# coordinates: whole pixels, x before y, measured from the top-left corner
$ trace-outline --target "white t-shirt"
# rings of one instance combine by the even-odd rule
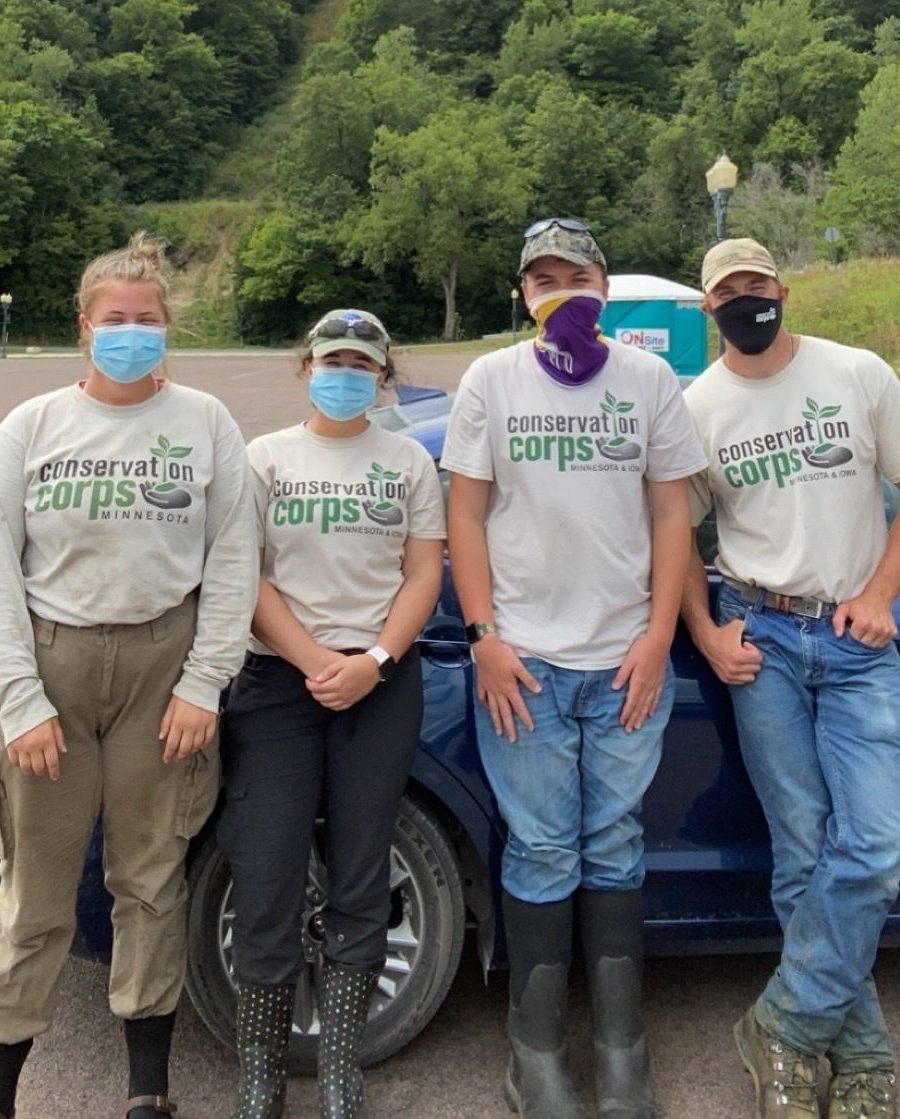
[[[633,641],[646,630],[650,609],[651,527],[646,481],[668,481],[687,477],[706,464],[686,411],[677,379],[662,358],[609,340],[610,355],[600,375],[582,387],[570,388],[554,382],[539,366],[531,340],[479,358],[464,375],[454,404],[441,465],[456,473],[492,482],[486,525],[495,618],[499,634],[521,655],[538,657],[556,665],[586,670],[619,666]]]
[[[247,448],[255,483],[259,542],[263,552],[262,576],[274,585],[313,640],[331,649],[367,648],[377,640],[403,579],[402,564],[407,537],[442,540],[446,534],[444,503],[437,472],[427,451],[419,443],[371,424],[362,434],[348,438],[327,438],[315,435],[303,424],[253,439]],[[250,649],[265,655],[272,651],[252,637]]]
[[[25,603],[25,588],[20,562],[5,519],[0,514],[0,726],[4,746],[58,713],[48,700],[37,670],[32,626]]]
[[[132,406],[102,404],[76,384],[29,400],[12,410],[0,424],[0,514],[7,520],[16,556],[20,556],[28,607],[40,617],[67,625],[136,624],[158,617],[201,587],[196,639],[174,694],[209,710],[218,710],[219,693],[240,667],[258,586],[258,557],[252,542],[252,494],[245,450],[238,427],[222,403],[210,395],[166,382],[152,398]],[[0,593],[20,593],[10,586]]]
[[[883,555],[887,535],[880,476],[900,481],[900,381],[888,365],[871,352],[804,335],[792,361],[776,375],[758,381],[731,373],[720,358],[686,390],[685,399],[709,459],[709,468],[691,482],[692,520],[696,525],[716,502],[719,552],[716,565],[725,577],[781,593],[842,602],[860,593]]]

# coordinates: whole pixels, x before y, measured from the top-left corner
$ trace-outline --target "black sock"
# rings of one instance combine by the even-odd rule
[[[11,1116],[14,1110],[17,1085],[22,1068],[33,1044],[33,1039],[28,1039],[14,1044],[0,1044],[0,1115]]]
[[[145,1095],[168,1096],[168,1066],[175,1016],[174,1012],[169,1015],[136,1019],[124,1019],[124,1028],[129,1061],[129,1079],[128,1098]],[[152,1106],[131,1108],[127,1119],[157,1119],[158,1113]]]

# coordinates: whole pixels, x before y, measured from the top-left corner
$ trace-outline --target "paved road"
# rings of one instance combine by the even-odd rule
[[[750,1119],[755,1113],[748,1079],[740,1068],[731,1043],[730,1027],[757,994],[773,962],[771,955],[650,960],[647,967],[646,1006],[662,1119]],[[509,1116],[500,1091],[504,1061],[505,979],[496,975],[485,988],[471,943],[449,997],[431,1025],[408,1049],[368,1075],[369,1119],[502,1119]],[[73,959],[66,966],[57,1017],[52,1030],[38,1040],[22,1079],[17,1119],[120,1119],[124,1089],[124,1048],[119,1027],[105,1008],[105,968]],[[285,425],[307,414],[305,395],[294,375],[295,363],[289,354],[176,355],[171,371],[178,381],[216,393],[229,405],[248,437]],[[233,1055],[209,1036],[185,998],[178,1019],[171,1087],[185,1119],[227,1119],[236,1077]],[[72,358],[22,357],[0,362],[0,416],[24,398],[69,383],[79,376],[80,362]],[[402,361],[412,382],[454,388],[471,355],[411,354]],[[591,1098],[584,980],[576,973],[573,985],[573,1069],[586,1102]],[[876,972],[894,1037],[900,1039],[900,951],[883,952]],[[307,1079],[292,1082],[286,1119],[315,1116],[315,1085]]]

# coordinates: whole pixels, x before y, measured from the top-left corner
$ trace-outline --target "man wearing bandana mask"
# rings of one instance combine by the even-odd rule
[[[571,218],[537,221],[527,232],[519,266],[523,294],[539,336],[477,359],[459,385],[442,462],[451,473],[449,541],[452,567],[477,668],[476,724],[482,761],[509,831],[503,863],[503,913],[510,965],[509,1060],[505,1093],[512,1110],[526,1119],[575,1119],[584,1115],[565,1066],[566,996],[575,922],[580,928],[592,1003],[598,1113],[606,1119],[656,1119],[641,1012],[643,840],[639,814],[641,800],[656,770],[675,688],[668,656],[689,554],[688,476],[706,465],[673,373],[661,358],[603,337],[597,323],[608,293],[606,261],[588,226]]]
[[[900,666],[892,607],[900,589],[900,517],[886,530],[881,476],[900,484],[900,384],[892,369],[873,353],[786,331],[781,321],[788,294],[769,252],[754,240],[721,241],[708,252],[701,270],[706,309],[725,337],[725,353],[684,394],[710,464],[690,485],[693,524],[716,507],[722,585],[712,618],[702,560],[694,553],[682,609],[696,644],[731,692],[746,767],[767,816],[773,847],[772,901],[785,935],[780,964],[759,998],[734,1029],[740,1057],[753,1077],[761,1119],[806,1119],[820,1114],[816,1096],[817,1063],[824,1054],[831,1064],[828,1119],[896,1115],[894,1054],[871,973],[881,929],[900,884]]]

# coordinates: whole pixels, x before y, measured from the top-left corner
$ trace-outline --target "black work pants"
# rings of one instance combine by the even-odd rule
[[[232,686],[223,717],[221,743],[226,801],[218,832],[219,843],[231,866],[234,879],[234,960],[238,975],[248,982],[277,985],[296,981],[303,962],[302,929],[310,851],[318,808],[324,807],[328,902],[323,912],[325,956],[339,963],[379,967],[385,959],[387,926],[390,914],[389,853],[398,804],[411,770],[422,719],[422,680],[419,653],[414,647],[400,660],[393,676],[348,710],[337,713],[321,705],[308,693],[302,673],[279,657],[248,654],[244,668]]]

